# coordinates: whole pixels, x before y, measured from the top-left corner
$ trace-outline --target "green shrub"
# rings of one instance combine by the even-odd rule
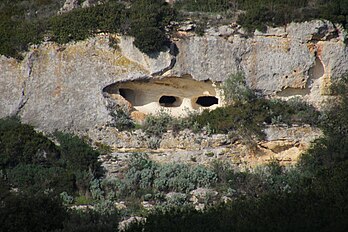
[[[244,103],[240,102],[236,102],[232,107],[232,105],[215,109],[216,110],[209,111],[207,110],[203,111],[201,115],[196,116],[195,120],[202,127],[209,124],[214,133],[233,133],[238,137],[242,138],[249,140],[255,138],[261,138],[264,136],[262,130],[264,126],[264,122],[267,116],[267,102],[262,99],[256,99],[252,101]]]
[[[48,193],[59,194],[62,192],[74,193],[74,183],[73,179],[63,168],[59,167],[44,167],[39,165],[29,164],[24,165],[20,164],[13,168],[7,170],[7,181],[13,186],[19,188],[21,192],[26,192],[34,195],[39,194]]]
[[[5,118],[0,120],[0,168],[10,168],[14,167],[19,164],[29,164],[52,165],[56,163],[60,157],[59,152],[54,143],[47,138],[40,132],[36,132],[32,126],[20,123],[20,121],[14,118]]]
[[[287,101],[277,100],[272,100],[268,101],[269,108],[269,112],[268,116],[265,121],[270,124],[287,124],[289,125],[297,123],[298,124],[309,124],[313,126],[319,125],[322,116],[319,111],[309,104],[297,98],[293,98]]]
[[[348,83],[348,74],[345,74],[332,85],[332,91],[336,96],[335,102],[332,102],[331,107],[325,111],[320,124],[320,128],[322,129],[324,136],[315,141],[307,152],[302,158],[301,162],[306,168],[315,169],[318,167],[325,166],[329,167],[339,162],[348,160],[348,124],[347,120],[348,116],[348,99],[347,95]]]
[[[68,219],[68,213],[59,200],[48,195],[28,195],[12,193],[1,199],[0,212],[1,230],[10,232],[19,231],[17,232],[32,231],[55,231],[63,228],[63,222]]]
[[[74,203],[76,205],[90,205],[94,203],[94,200],[85,196],[79,196],[75,198]]]
[[[223,94],[225,102],[229,105],[233,104],[236,102],[247,102],[255,98],[255,96],[252,90],[248,87],[246,83],[244,74],[239,72],[240,73],[233,74],[229,76],[230,77],[226,79],[221,86],[222,91],[223,89]]]
[[[125,187],[122,191],[126,190],[125,194],[132,192],[138,192],[139,194],[148,193],[152,191],[158,192],[168,192],[172,191],[179,192],[188,192],[199,187],[209,187],[213,185],[217,182],[216,174],[204,166],[191,166],[184,164],[166,164],[160,165],[153,161],[149,160],[147,156],[143,154],[134,154],[129,164],[128,169],[124,177],[121,181],[124,183]]]
[[[143,52],[147,54],[149,54],[161,51],[163,47],[167,41],[167,39],[164,33],[159,29],[155,27],[143,27],[139,28],[134,25],[132,31],[133,29],[133,31],[132,35],[135,37],[134,44],[137,47]]]
[[[165,1],[161,0],[138,0],[133,3],[130,11],[131,29],[130,34],[135,37],[134,43],[141,51],[145,53],[150,54],[158,52],[162,50],[163,46],[167,44],[168,40],[165,34],[165,26],[169,24],[169,22],[175,18],[175,12]]]
[[[110,126],[113,126],[122,131],[125,130],[129,130],[135,128],[135,124],[133,120],[131,119],[130,115],[129,110],[121,107],[113,111],[110,114],[113,120]]]
[[[101,167],[101,163],[98,160],[99,152],[95,150],[83,140],[77,136],[72,134],[57,132],[54,134],[60,144],[59,148],[61,153],[61,157],[68,169],[75,170],[87,171],[91,176],[99,177],[104,173]]]
[[[174,119],[173,118],[170,114],[164,111],[160,111],[158,114],[154,115],[148,115],[145,119],[145,121],[142,129],[146,134],[151,135],[157,137],[161,137],[163,133],[167,132]]]
[[[193,11],[212,12],[224,12],[229,9],[231,5],[230,1],[226,0],[187,0],[185,1],[176,1],[175,6],[176,8],[185,10],[189,11]]]
[[[111,32],[119,32],[122,24],[125,17],[124,12],[125,14],[124,6],[121,4],[112,3],[114,4],[110,4],[102,5],[86,8],[77,9],[59,16],[52,17],[49,21],[50,29],[55,41],[59,43],[66,43],[72,40],[76,41],[78,40],[82,40],[92,35],[98,31]]]
[[[270,192],[267,190],[260,195],[245,195],[234,199],[231,203],[218,205],[209,208],[204,211],[200,211],[194,210],[192,206],[182,205],[178,207],[163,207],[153,211],[148,215],[146,221],[132,225],[128,231],[189,231],[313,231],[345,231],[348,226],[347,221],[343,219],[348,216],[346,211],[347,191],[348,187],[347,182],[347,161],[338,165],[333,169],[326,169],[322,170],[321,174],[312,178],[313,183],[303,183],[302,187],[295,191]],[[267,171],[276,172],[271,175],[279,175],[279,169],[276,164],[269,164],[272,166]],[[257,190],[260,182],[255,182],[248,184]]]

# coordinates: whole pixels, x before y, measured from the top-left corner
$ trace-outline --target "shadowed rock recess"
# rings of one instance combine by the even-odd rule
[[[205,82],[196,81],[191,78],[166,77],[162,79],[151,79],[116,83],[105,87],[103,91],[116,103],[123,104],[131,109],[145,114],[154,113],[164,110],[174,116],[185,116],[189,111],[203,109],[213,109],[222,105],[219,94],[219,89],[217,89],[215,84],[210,81],[203,81]]]

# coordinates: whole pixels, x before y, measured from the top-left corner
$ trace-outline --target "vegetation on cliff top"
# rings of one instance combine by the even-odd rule
[[[146,53],[152,53],[160,51],[168,41],[164,28],[175,16],[175,12],[168,4],[161,0],[139,0],[133,3],[131,8],[126,8],[125,5],[115,0],[111,0],[102,5],[98,5],[87,8],[81,8],[59,15],[55,15],[58,10],[52,6],[52,1],[44,1],[39,5],[36,0],[28,1],[7,1],[6,4],[0,4],[0,54],[21,59],[21,52],[27,50],[29,45],[40,43],[44,38],[61,43],[82,40],[96,33],[105,32],[127,34],[134,36],[135,38],[134,44],[142,51]],[[46,14],[37,14],[31,12],[33,7],[37,12],[50,6],[51,7]]]
[[[336,23],[341,23],[346,29],[348,26],[348,2],[345,0],[330,0],[326,1],[322,0],[296,0],[243,0],[187,0],[183,1],[178,1],[176,4],[177,9],[189,11],[211,12],[220,13],[228,15],[237,13],[238,17],[238,21],[242,26],[250,31],[257,29],[262,31],[268,26],[281,26],[294,21],[299,22],[315,19],[326,19]]]
[[[250,0],[195,0],[177,1],[173,7],[161,0],[143,0],[131,1],[130,8],[126,7],[121,1],[111,0],[101,5],[77,9],[61,15],[55,15],[65,1],[43,0],[31,0],[27,1],[21,0],[14,1],[4,0],[0,5],[0,54],[21,59],[21,52],[26,51],[29,45],[40,43],[44,38],[61,43],[72,41],[82,40],[98,32],[114,32],[135,36],[134,44],[142,51],[146,53],[156,53],[169,43],[167,27],[171,20],[180,19],[181,13],[186,11],[217,12],[225,14],[224,18],[238,15],[238,21],[242,26],[250,31],[256,29],[263,30],[267,26],[280,26],[293,21],[299,22],[314,19],[326,19],[347,27],[348,23],[348,4],[346,0],[332,0],[328,1],[318,0],[311,1],[305,0],[298,1],[282,0],[260,0],[256,1]]]

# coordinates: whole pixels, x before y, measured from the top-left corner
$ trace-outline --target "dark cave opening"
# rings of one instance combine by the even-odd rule
[[[209,107],[213,105],[218,104],[218,98],[217,98],[213,96],[200,96],[202,97],[198,97],[197,101],[196,99],[196,104],[197,104],[203,107]]]
[[[120,88],[119,90],[119,94],[128,101],[132,103],[132,105],[135,101],[135,94],[133,90],[124,88]]]
[[[162,106],[167,107],[176,107],[180,106],[181,102],[179,98],[174,96],[169,96],[163,95],[165,96],[161,96],[159,100],[159,104]]]

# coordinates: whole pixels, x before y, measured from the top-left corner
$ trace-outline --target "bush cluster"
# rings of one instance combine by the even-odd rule
[[[165,31],[165,27],[175,16],[175,11],[163,0],[141,0],[133,2],[130,8],[126,8],[125,4],[115,0],[91,7],[78,9],[59,15],[55,15],[62,3],[58,5],[57,1],[26,1],[23,0],[19,1],[6,1],[6,4],[0,4],[0,43],[0,54],[21,59],[22,57],[21,52],[26,51],[30,44],[39,44],[45,36],[61,44],[85,39],[90,36],[96,33],[103,32],[129,34],[135,37],[134,44],[142,51],[146,53],[154,53],[159,51],[167,44],[168,40]]]
[[[82,40],[92,35],[97,32],[111,32],[109,33],[121,32],[122,26],[123,28],[127,17],[127,14],[124,5],[117,3],[110,3],[92,7],[79,9],[57,16],[50,18],[48,23],[49,27],[49,31],[52,35],[54,41],[62,44],[73,40],[74,41]]]
[[[176,4],[177,9],[189,11],[214,12],[222,13],[235,12],[239,12],[238,21],[243,27],[250,31],[257,29],[261,31],[265,30],[267,26],[281,26],[294,21],[299,22],[315,19],[326,19],[336,23],[341,23],[346,29],[348,26],[348,5],[346,0],[329,0],[331,1],[316,0],[312,1],[304,0],[295,1],[291,0],[236,0],[232,1],[224,0],[187,0],[185,1],[178,1]],[[241,15],[240,12],[244,12]]]
[[[144,154],[133,154],[133,155],[123,179],[119,180],[114,183],[116,191],[116,194],[123,197],[132,194],[138,197],[141,197],[147,194],[157,193],[161,192],[166,193],[174,191],[177,192],[187,193],[194,189],[201,187],[212,187],[217,181],[217,176],[213,171],[206,167],[198,165],[199,166],[190,166],[186,164],[177,164],[173,163],[161,165],[151,160]]]
[[[171,20],[175,19],[175,11],[166,3],[162,0],[138,0],[133,3],[130,12],[131,28],[130,33],[135,39],[134,44],[143,52],[149,54],[161,51],[164,45],[168,44],[168,40],[165,34],[165,26],[169,24]]]
[[[1,171],[11,186],[18,188],[23,192],[27,192],[31,194],[40,194],[48,192],[58,196],[61,192],[65,192],[75,195],[88,195],[90,182],[94,178],[100,178],[103,174],[101,166],[98,160],[99,152],[95,151],[85,142],[76,136],[59,132],[54,135],[61,146],[57,146],[50,140],[41,133],[35,131],[33,127],[25,124],[21,124],[17,119],[10,118],[0,119],[0,165]]]

